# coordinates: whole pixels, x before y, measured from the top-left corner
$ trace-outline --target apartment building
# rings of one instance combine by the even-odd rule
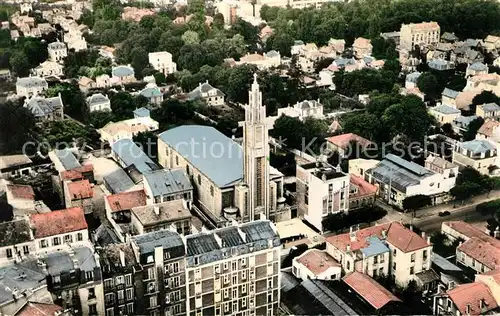
[[[187,203],[188,208],[190,208],[193,200],[193,187],[187,174],[183,168],[175,168],[173,169],[159,169],[143,175],[144,190],[145,190],[147,197],[147,204],[155,204],[180,199],[184,199]]]
[[[157,70],[161,72],[166,76],[166,75],[171,74],[177,71],[177,66],[175,62],[173,62],[171,53],[164,51],[160,51],[162,52],[156,52],[150,53],[148,54],[149,62],[153,67],[156,71]]]
[[[350,186],[349,175],[341,171],[339,167],[334,167],[325,162],[318,162],[299,165],[297,165],[297,196],[298,214],[319,230],[322,231],[322,222],[323,218],[332,213],[346,212],[349,208],[349,194]]]
[[[303,100],[305,101],[298,102],[294,105],[283,108],[278,108],[278,117],[282,115],[286,115],[286,116],[299,118],[302,121],[309,117],[316,118],[320,118],[318,119],[324,118],[323,111],[323,105],[317,100]]]
[[[405,50],[410,51],[414,49],[417,44],[421,47],[427,46],[438,43],[440,40],[440,25],[436,22],[424,22],[415,24],[411,23],[402,25],[400,31],[400,48]]]
[[[59,62],[63,60],[67,55],[67,48],[65,43],[56,41],[58,42],[49,43],[47,47],[50,60],[54,62]]]
[[[186,310],[186,287],[185,258],[186,250],[182,239],[179,234],[168,230],[162,230],[133,237],[131,244],[137,260],[141,267],[142,271],[142,295],[137,296],[141,298],[137,303],[135,311],[135,315],[166,315],[173,316],[180,315],[184,316],[188,314]]]
[[[178,232],[180,234],[186,235],[191,233],[191,222],[192,216],[184,199],[177,199],[157,204],[137,207],[132,208],[131,213],[131,224],[135,233],[140,234],[167,229]]]
[[[187,308],[185,315],[191,316],[210,315],[246,315],[255,316],[265,315],[269,316],[278,314],[280,295],[280,239],[273,224],[267,220],[259,220],[239,225],[235,223],[231,226],[188,236],[185,240],[186,246],[186,268]]]
[[[159,123],[151,118],[149,117],[141,117],[115,122],[110,122],[97,131],[99,132],[102,142],[107,142],[111,145],[119,140],[124,139],[131,139],[139,133],[143,132],[154,131],[159,128]]]
[[[456,144],[453,151],[452,158],[453,162],[460,167],[471,167],[483,174],[488,175],[490,172],[490,166],[496,166],[497,156],[497,148],[488,141],[483,139],[478,139]]]
[[[329,255],[339,262],[346,274],[356,271],[367,274],[372,277],[383,275],[393,277],[397,284],[405,286],[410,280],[420,280],[422,285],[428,282],[424,276],[431,267],[432,244],[429,237],[418,235],[398,222],[393,222],[360,230],[354,228],[348,233],[332,236],[326,238],[326,250]]]
[[[36,95],[42,94],[42,92],[48,89],[48,85],[47,81],[43,78],[37,77],[26,77],[24,78],[18,78],[16,84],[16,92],[17,96],[26,97],[30,97]]]

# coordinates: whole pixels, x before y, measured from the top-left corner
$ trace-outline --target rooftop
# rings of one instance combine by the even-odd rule
[[[482,111],[489,112],[495,112],[500,111],[500,106],[495,103],[486,103],[488,104],[483,104],[478,106],[484,110]]]
[[[355,176],[357,175],[350,174],[350,184],[355,186],[357,189],[357,193],[355,194],[350,194],[349,198],[356,198],[368,195],[376,194],[377,190],[378,190],[376,186],[373,185],[366,181],[361,177]]]
[[[47,81],[43,78],[32,76],[34,77],[30,77],[18,78],[16,84],[17,85],[24,87],[44,86],[48,86],[48,85]]]
[[[96,93],[91,96],[87,97],[87,103],[90,104],[97,104],[109,102],[110,100],[108,97],[100,93]]]
[[[488,137],[492,137],[494,136],[494,132],[499,126],[500,128],[500,122],[495,120],[486,120],[482,126],[480,128],[477,133],[484,135]]]
[[[104,272],[108,268],[113,272],[121,269],[122,268],[130,268],[136,264],[136,259],[132,248],[130,244],[126,243],[122,243],[118,244],[111,244],[104,247],[99,253],[103,268]],[[123,251],[125,262],[125,267],[122,266],[120,254]]]
[[[468,240],[457,247],[457,251],[460,251],[464,253],[468,256],[488,267],[488,268],[493,270],[500,269],[500,246],[499,248],[500,241],[498,240],[493,241],[493,237],[491,240],[485,240],[473,237]]]
[[[70,170],[81,166],[81,165],[78,161],[75,156],[69,149],[65,148],[66,149],[60,149],[62,150],[57,149],[54,151],[57,158],[58,158],[62,165],[66,170]]]
[[[496,150],[496,148],[486,140],[470,140],[472,141],[468,141],[460,143],[459,144],[460,148],[467,150],[474,154],[479,154],[483,153],[492,152]]]
[[[335,267],[340,267],[340,264],[328,254],[324,251],[316,249],[309,249],[295,260],[300,263],[309,269],[316,276],[326,271],[330,268]]]
[[[480,302],[483,301],[488,311],[496,309],[498,305],[491,292],[489,288],[485,284],[478,282],[463,284],[456,287],[448,291],[447,293],[458,309],[462,315],[483,315],[485,312],[485,310],[481,310],[480,306]],[[470,310],[467,314],[467,306],[469,306]]]
[[[30,229],[29,223],[26,219],[11,221],[0,223],[0,247],[4,247],[19,244],[30,241],[32,239]]]
[[[473,237],[488,241],[493,238],[477,227],[469,223],[462,221],[449,221],[447,222],[443,222],[442,225],[442,229],[445,225],[446,226],[469,238],[473,238]]]
[[[192,100],[200,99],[202,96],[202,94],[207,93],[212,90],[215,90],[217,96],[224,96],[224,93],[218,89],[211,86],[207,81],[204,83],[200,83],[198,87],[197,87],[189,93],[189,99]]]
[[[478,62],[476,62],[468,66],[468,69],[475,71],[488,71],[488,66],[485,64]]]
[[[63,311],[63,308],[59,305],[47,303],[32,302],[28,302],[18,310],[13,316],[52,316],[59,315],[59,313]]]
[[[458,96],[459,92],[448,88],[445,88],[442,93],[442,95],[449,98],[454,99]]]
[[[427,159],[426,160],[426,164],[428,163],[442,169],[447,169],[456,168],[457,166],[451,162],[441,157],[437,156],[429,155]]]
[[[113,67],[112,71],[112,75],[116,77],[122,77],[133,76],[134,74],[134,69],[128,66],[120,65],[122,66]]]
[[[459,114],[462,112],[456,108],[450,106],[444,105],[440,105],[433,108],[432,109],[433,111],[446,115],[455,114]]]
[[[92,164],[88,164],[69,170],[62,171],[60,175],[62,180],[72,180],[81,179],[84,177],[83,173],[87,173],[95,171],[94,170],[94,168]]]
[[[119,193],[117,194],[109,195],[105,197],[110,208],[112,212],[116,212],[126,210],[130,210],[135,207],[145,206],[147,203],[147,199],[146,194],[144,190],[139,190],[137,191],[132,191]]]
[[[308,171],[316,177],[324,181],[339,178],[345,177],[348,175],[342,172],[339,167],[335,167],[325,162],[321,162],[317,162],[307,163],[299,166],[304,169]]]
[[[182,167],[175,169],[161,169],[148,173],[144,174],[145,181],[150,188],[154,197],[159,196],[168,195],[185,191],[192,190],[193,188],[188,176]]]
[[[37,117],[42,117],[52,113],[57,110],[63,108],[63,102],[60,96],[53,97],[49,98],[46,98],[38,96],[33,96],[32,98],[26,101],[26,107]]]
[[[153,171],[158,169],[158,167],[137,145],[130,139],[122,139],[112,144],[114,145],[111,146],[112,151],[118,156],[121,161],[127,168],[133,165],[142,174]]]
[[[107,175],[103,177],[103,180],[110,191],[110,192],[114,194],[124,192],[129,190],[133,188],[135,184],[132,180],[122,168],[113,171]]]
[[[178,233],[167,230],[161,230],[131,237],[135,243],[139,248],[141,254],[148,254],[154,252],[155,248],[160,247],[167,249],[180,248],[184,249],[184,244],[182,239]]]
[[[150,98],[162,96],[163,94],[158,87],[146,87],[146,88],[142,90],[138,93],[141,93],[139,94],[147,98]]]
[[[49,253],[42,255],[41,260],[46,263],[48,272],[51,276],[67,273],[78,268],[82,271],[93,271],[98,264],[95,259],[93,251],[91,248],[82,246],[72,246],[70,249]]]
[[[71,182],[70,181],[67,185],[68,193],[72,200],[84,199],[93,197],[93,192],[92,187],[89,181],[90,180],[85,179],[77,181]]]
[[[160,134],[159,138],[175,150],[192,164],[197,169],[211,180],[219,187],[225,187],[241,181],[243,177],[243,158],[242,147],[232,140],[212,127],[196,125],[184,125],[166,131]],[[224,169],[224,173],[219,171]]]
[[[6,266],[0,268],[0,305],[14,300],[13,294],[13,290],[16,289],[21,293],[27,290],[35,290],[40,288],[46,286],[46,277],[41,268],[38,266],[36,261],[31,261],[27,262],[22,262]]]
[[[350,274],[346,275],[343,279],[344,282],[366,301],[373,307],[378,310],[380,309],[390,302],[400,302],[401,300],[395,296],[381,285],[366,274],[358,272],[353,272]]]
[[[351,142],[355,142],[364,147],[368,146],[374,143],[362,137],[352,133],[347,133],[349,134],[344,134],[327,138],[327,141],[345,150],[346,149],[350,146]]]
[[[23,154],[19,155],[16,155],[0,156],[0,170],[8,168],[11,168],[28,164],[32,163],[31,159],[27,156]]]
[[[84,215],[83,209],[79,207],[71,208],[57,211],[53,211],[49,213],[37,214],[32,215],[30,219],[35,238],[41,238],[73,232],[87,229],[87,224]]]
[[[150,205],[135,207],[131,209],[132,213],[139,221],[143,226],[151,226],[162,223],[169,222],[173,222],[178,220],[190,218],[192,216],[186,205],[185,201],[182,199],[177,199],[153,205]]]
[[[134,115],[134,117],[150,117],[150,110],[146,109],[148,108],[141,107],[133,111]]]
[[[6,187],[7,191],[11,193],[14,199],[19,199],[31,200],[34,201],[35,199],[35,194],[32,187],[28,185],[7,184]]]

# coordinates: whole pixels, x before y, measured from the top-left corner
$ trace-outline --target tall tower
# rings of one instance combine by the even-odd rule
[[[262,103],[262,96],[257,79],[257,75],[254,73],[254,80],[249,93],[249,102],[245,109],[245,117],[243,142],[244,162],[244,180],[248,187],[247,208],[247,214],[243,214],[243,220],[254,221],[262,213],[269,219],[269,164],[267,160],[269,156],[268,129],[265,121],[266,115],[266,110]]]

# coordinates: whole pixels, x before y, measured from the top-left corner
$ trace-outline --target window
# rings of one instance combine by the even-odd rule
[[[232,263],[232,271],[237,271],[237,263],[238,262],[234,261]]]
[[[374,264],[377,264],[378,262],[378,256],[374,256],[373,261]]]
[[[41,248],[45,248],[49,246],[48,245],[47,240],[44,239],[40,241],[40,246]]]
[[[93,281],[93,271],[86,271],[85,273],[87,282],[92,281]]]
[[[181,306],[182,305],[178,304],[174,306],[174,312],[175,314],[179,314],[181,311]],[[219,310],[220,312],[220,309]]]
[[[106,316],[114,316],[114,310],[113,308],[110,308],[106,309]]]
[[[148,271],[148,279],[154,279],[155,277],[154,268],[149,268]]]
[[[373,277],[376,277],[377,275],[377,270],[375,269],[373,269],[372,274]]]
[[[95,293],[95,289],[93,288],[89,288],[88,292],[89,290],[88,298],[91,299],[96,297]]]
[[[229,268],[229,263],[228,262],[224,262],[223,268],[225,269],[223,270],[228,270]]]
[[[93,304],[88,306],[89,308],[89,315],[97,315],[97,309],[96,304]]]
[[[24,245],[23,248],[23,253],[25,254],[29,254],[29,246],[28,245]]]
[[[246,278],[246,270],[243,270],[241,273],[241,277],[244,281]]]
[[[164,260],[169,260],[170,258],[170,253],[168,252],[164,252]]]
[[[238,294],[237,287],[233,287],[232,292],[232,298],[233,300],[238,297]]]
[[[210,193],[213,198],[214,195],[214,188],[212,185],[210,188]]]
[[[7,248],[9,249],[6,249],[7,258],[11,258],[13,257],[13,253],[11,248]]]
[[[427,250],[424,250],[423,253],[423,261],[426,261],[427,259]]]
[[[223,290],[223,296],[226,300],[229,296],[229,288],[228,290],[227,288]]]
[[[241,291],[244,295],[247,291],[247,284],[243,284],[241,287]]]
[[[233,313],[237,311],[238,309],[238,303],[237,302],[233,302],[233,310],[232,311]]]
[[[54,276],[53,279],[53,283],[56,283],[57,284],[61,282],[60,276],[56,275],[58,276]]]
[[[115,285],[116,284],[118,286],[124,284],[124,280],[123,276],[120,276],[116,277]]]
[[[350,261],[348,261],[346,262],[347,266],[347,270],[350,270]]]
[[[150,296],[150,307],[153,307],[157,306],[157,298],[156,296],[152,296],[151,298]]]
[[[128,305],[127,303],[127,312],[129,315],[133,315],[134,311],[134,305],[133,303],[129,303]]]
[[[246,258],[241,258],[241,264],[243,267],[246,266]]]
[[[132,276],[133,275],[129,274],[125,276],[125,284],[128,286],[132,285]]]
[[[273,302],[273,294],[271,293],[269,293],[267,297],[268,297],[268,304]]]
[[[198,185],[201,185],[201,176],[199,175],[198,174],[197,179]]]
[[[64,236],[64,242],[67,243],[71,243],[72,241],[72,235],[68,235],[70,234]]]
[[[414,273],[414,267],[410,267],[410,275],[413,275]]]
[[[229,303],[225,303],[224,306],[224,312],[227,313],[228,313],[230,308]]]
[[[189,176],[190,172],[190,169],[189,165],[186,165],[186,172]]]
[[[197,257],[194,257],[194,264],[197,265],[199,264],[199,257],[195,256]]]
[[[238,283],[237,278],[237,274],[233,274],[232,279],[232,285],[236,285]]]
[[[127,301],[133,300],[133,290],[132,288],[128,288],[126,291],[126,297]]]
[[[226,274],[225,276],[224,274],[224,284],[228,284],[230,280],[229,277],[230,276]]]
[[[117,296],[118,300],[123,300],[124,298],[124,292],[125,291],[121,290],[117,292]]]
[[[415,262],[415,253],[412,253],[411,256],[411,261],[412,263]]]
[[[176,165],[178,166],[179,165],[179,161],[178,156],[175,157]]]
[[[274,279],[270,278],[268,280],[268,289],[272,289],[273,287],[273,280]]]
[[[171,280],[173,280],[173,287],[175,288],[180,286],[180,277],[175,277]]]
[[[396,270],[396,264],[394,261],[393,266],[393,270]]]
[[[242,308],[246,308],[247,302],[247,301],[246,297],[242,299],[241,302]]]
[[[83,239],[83,234],[81,233],[77,233],[77,241],[82,241]]]

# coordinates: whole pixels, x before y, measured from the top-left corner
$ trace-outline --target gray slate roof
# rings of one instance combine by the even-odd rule
[[[91,249],[87,247],[71,247],[74,253],[73,259],[69,252],[65,251],[61,251],[47,254],[42,260],[47,264],[48,273],[53,276],[55,275],[59,275],[63,273],[68,273],[76,268],[75,263],[73,260],[74,257],[80,270],[85,271],[93,271],[97,264],[93,253]]]
[[[408,82],[416,83],[418,79],[421,75],[421,73],[419,72],[415,72],[411,73],[407,75],[405,80]]]
[[[159,168],[131,139],[122,139],[112,144],[111,149],[117,155],[127,168],[134,165],[137,170],[142,174],[150,172]]]
[[[201,98],[202,97],[202,93],[206,93],[214,89],[216,90],[216,96],[224,96],[225,94],[221,91],[219,89],[215,88],[208,83],[208,81],[204,83],[200,83],[198,87],[197,87],[188,94],[190,100],[196,100]]]
[[[488,71],[488,66],[485,64],[478,62],[476,62],[468,66],[469,69],[476,71]]]
[[[13,300],[13,295],[12,290],[16,289],[20,292],[27,290],[33,290],[41,287],[46,284],[46,278],[40,266],[38,266],[36,260],[34,261],[23,262],[6,266],[0,268],[0,305]],[[24,278],[20,278],[19,275],[24,275]]]
[[[472,141],[463,142],[459,145],[460,147],[469,151],[473,153],[474,154],[479,154],[489,152],[495,150],[495,147],[485,140],[470,140]]]
[[[87,103],[90,105],[97,104],[106,103],[110,101],[108,97],[100,93],[97,93],[87,98]]]
[[[152,253],[156,247],[161,247],[166,250],[179,247],[184,248],[184,244],[181,237],[178,233],[167,230],[161,230],[136,236],[132,237],[135,243],[139,248],[141,254],[145,254]]]
[[[462,127],[466,127],[473,121],[479,117],[477,116],[473,115],[475,116],[460,116],[453,121],[453,123]]]
[[[66,47],[65,43],[61,42],[51,42],[53,43],[49,43],[48,46],[49,49],[62,49],[66,48]]]
[[[150,226],[168,222],[174,222],[178,220],[191,218],[191,214],[187,207],[183,199],[177,199],[153,205],[150,205],[135,207],[131,209],[132,214],[136,217],[143,226]],[[158,214],[156,213],[155,208],[159,209],[158,210]]]
[[[103,177],[103,180],[110,191],[115,194],[127,191],[132,188],[135,184],[123,169],[118,169]]]
[[[149,99],[149,98],[162,96],[163,95],[158,87],[149,87],[140,91],[140,95],[141,95]]]
[[[17,85],[25,87],[38,87],[42,86],[47,87],[48,85],[47,81],[43,78],[37,77],[26,77],[22,78],[18,78],[16,85]]]
[[[193,188],[188,176],[184,170],[180,168],[178,169],[171,169],[169,170],[161,169],[148,173],[144,174],[145,180],[147,182],[151,189],[153,196],[159,196],[168,195],[193,189]]]
[[[26,107],[37,117],[42,117],[50,114],[54,112],[55,110],[63,108],[62,99],[59,97],[45,98],[34,96],[27,102]]]
[[[55,154],[63,166],[66,170],[70,170],[81,166],[81,165],[78,161],[74,155],[69,149],[65,148],[65,149],[58,150],[58,149],[55,150]]]
[[[243,176],[243,154],[241,146],[212,127],[196,125],[184,125],[166,131],[160,134],[159,138],[164,142],[176,150],[196,168],[209,178],[219,187],[225,187],[242,180]]]
[[[460,114],[461,112],[461,111],[453,107],[445,105],[441,105],[433,108],[434,111],[444,114]]]
[[[452,99],[454,99],[458,96],[459,92],[448,88],[445,88],[442,93],[443,96],[448,97]]]
[[[493,112],[500,111],[500,106],[495,103],[486,103],[488,104],[483,104],[482,107],[485,112]]]
[[[150,117],[150,110],[146,109],[148,108],[141,107],[133,111],[134,116],[135,118],[140,117]]]
[[[387,184],[391,181],[391,186],[402,192],[406,192],[406,188],[415,185],[419,184],[421,180],[434,174],[435,173],[415,163],[407,161],[392,154],[389,154],[373,168],[367,171],[373,175],[377,180]]]
[[[129,76],[134,75],[134,71],[132,67],[121,65],[123,66],[118,66],[113,68],[112,71],[112,75],[116,77],[125,77]]]
[[[278,52],[275,50],[270,50],[270,51],[266,53],[266,56],[270,58],[280,57],[278,56],[280,56],[279,52]]]

